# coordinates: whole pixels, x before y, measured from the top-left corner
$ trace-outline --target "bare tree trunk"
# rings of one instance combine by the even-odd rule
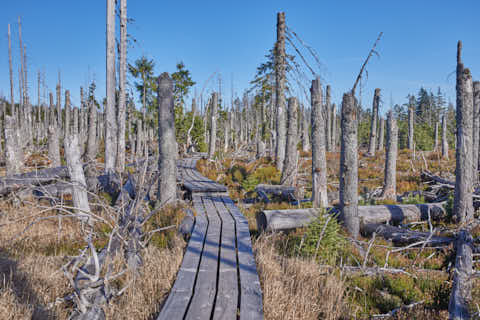
[[[174,107],[173,86],[173,82],[168,73],[162,73],[158,79],[158,117],[159,129],[158,133],[159,139],[159,161],[158,163],[159,177],[157,199],[159,206],[170,203],[176,200],[176,158],[177,152],[175,130]],[[214,101],[216,102],[217,98],[215,93]]]
[[[297,125],[298,121],[297,117],[298,113],[298,103],[296,98],[292,97],[288,99],[288,116],[287,137],[284,164],[281,179],[281,185],[294,185],[296,176],[297,150]]]
[[[79,116],[78,111],[79,111],[77,107],[74,107],[73,110],[73,126],[71,130],[71,134],[74,135],[78,135],[79,133],[79,120],[78,122]],[[80,138],[79,141],[80,143]]]
[[[469,307],[469,303],[471,299],[473,268],[473,240],[469,232],[462,230],[458,234],[455,245],[456,249],[455,268],[453,282],[448,309],[449,313],[449,319],[456,320],[461,320],[470,319]]]
[[[465,223],[470,222],[473,218],[472,186],[473,184],[472,174],[473,166],[473,108],[473,88],[472,77],[469,69],[464,68],[461,58],[461,43],[459,40],[457,51],[457,75],[456,86],[457,106],[456,111],[457,133],[456,162],[456,176],[454,196],[454,217],[457,223]]]
[[[116,163],[116,167],[119,172],[123,172],[125,165],[125,150],[126,110],[126,94],[125,90],[126,82],[126,66],[127,44],[127,0],[120,0],[120,51],[119,74],[119,91],[117,123],[118,131],[118,139]]]
[[[392,111],[390,111],[388,115],[387,132],[387,147],[385,164],[384,183],[383,190],[381,195],[382,197],[396,201],[396,167],[398,144],[398,129],[397,124]]]
[[[20,54],[20,59],[21,65],[19,79],[21,83],[21,90],[22,94],[21,99],[21,106],[24,107],[25,103],[25,86],[24,57],[25,57],[24,52],[24,48],[22,40],[22,30],[21,19],[19,15],[18,20],[18,34],[19,38]]]
[[[336,111],[336,107],[335,102],[333,105],[332,103],[331,118],[331,124],[332,128],[331,133],[331,148],[333,152],[336,150],[337,138],[336,139],[337,131],[337,122]]]
[[[436,152],[438,149],[438,144],[439,140],[438,142],[439,136],[439,123],[437,120],[435,123],[434,140],[434,151]]]
[[[341,217],[352,237],[357,238],[359,233],[358,200],[358,141],[357,143],[358,122],[357,105],[356,100],[352,93],[346,93],[343,97],[342,105],[341,126],[341,144],[340,167],[340,203]]]
[[[73,187],[73,204],[75,208],[75,212],[81,217],[81,220],[85,221],[92,225],[93,223],[90,218],[90,208],[88,200],[87,187],[85,176],[83,170],[82,164],[80,160],[81,155],[80,155],[78,135],[74,133],[73,135],[67,136],[64,144],[65,148],[65,156],[68,170]]]
[[[286,140],[286,132],[285,109],[286,105],[285,94],[286,70],[285,36],[285,13],[280,11],[277,15],[277,40],[275,48],[275,78],[276,84],[275,88],[276,102],[276,150],[276,167],[278,171],[283,172],[283,168],[285,156]]]
[[[327,207],[328,203],[327,190],[327,173],[326,156],[324,116],[322,102],[322,91],[320,77],[312,81],[311,92],[311,110],[312,144],[312,199],[313,207]]]
[[[331,89],[330,85],[327,85],[326,90],[326,96],[324,112],[325,113],[326,143],[326,148],[327,152],[331,152],[332,151],[331,144],[331,96]]]
[[[307,153],[309,149],[310,151],[310,143],[309,130],[308,119],[305,108],[303,107],[301,111],[302,127],[302,151]]]
[[[62,122],[61,103],[61,89],[60,84],[57,84],[56,89],[56,100],[57,118],[57,125],[59,130],[61,131],[63,126],[62,127]]]
[[[70,96],[70,92],[71,91],[67,90],[65,92],[65,111],[64,109],[65,114],[64,133],[64,137],[68,137],[70,134],[70,121],[71,113],[70,106],[71,108]]]
[[[116,146],[116,127],[115,104],[115,0],[107,0],[107,22],[106,27],[107,39],[106,62],[106,94],[105,117],[105,124],[106,128],[105,137],[105,171],[109,173],[113,172],[115,170]]]
[[[5,116],[5,124],[4,128],[5,140],[6,162],[6,174],[11,175],[21,173],[23,166],[23,152],[19,143],[17,133],[15,117],[11,116]]]
[[[413,97],[411,97],[410,100],[408,110],[408,149],[413,150],[414,148],[414,110]]]
[[[89,115],[88,136],[86,156],[86,161],[95,161],[98,149],[97,142],[97,109],[95,104],[92,99],[89,103]]]
[[[380,127],[379,134],[378,145],[378,149],[379,151],[383,150],[384,146],[385,127],[385,121],[384,119],[380,117]]]
[[[218,93],[214,92],[212,95],[211,105],[210,120],[210,136],[209,149],[208,158],[211,159],[213,158],[215,153],[216,139],[216,121],[218,102]]]
[[[142,129],[142,120],[139,118],[136,123],[136,147],[135,154],[137,158],[140,158],[144,149],[143,150],[142,134],[143,130]]]
[[[474,101],[473,99],[474,107],[474,144],[473,153],[474,151],[473,157],[474,157],[473,161],[474,169],[473,174],[474,172],[474,178],[473,182],[477,183],[478,179],[479,158],[480,146],[480,81],[474,81],[473,84],[473,89]]]
[[[449,160],[449,156],[448,154],[449,148],[447,138],[447,121],[446,116],[444,113],[442,116],[442,158]]]
[[[372,109],[371,126],[370,137],[368,155],[373,157],[375,155],[376,147],[377,121],[378,123],[378,114],[380,98],[380,89],[376,88],[374,92],[373,102]]]
[[[50,159],[51,163],[51,167],[57,167],[61,166],[60,149],[59,141],[58,128],[55,124],[51,124],[48,128],[48,158]]]
[[[12,56],[11,39],[11,35],[10,24],[8,24],[8,44],[9,50],[8,48],[9,60],[9,67],[10,87],[10,113],[11,115],[15,120],[16,116],[15,112],[14,93],[13,77]]]

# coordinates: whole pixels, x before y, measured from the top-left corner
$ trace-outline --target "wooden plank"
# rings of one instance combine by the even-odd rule
[[[233,320],[237,319],[237,313],[239,308],[238,301],[239,290],[238,283],[239,278],[237,266],[236,241],[235,221],[224,204],[221,197],[212,197],[213,202],[222,221],[221,244],[218,286],[213,317],[214,320]]]
[[[195,284],[194,293],[188,310],[185,318],[186,320],[199,319],[210,319],[213,309],[214,301],[216,293],[219,251],[221,227],[221,222],[218,216],[211,200],[207,197],[202,197],[209,223],[206,238],[205,244],[198,272],[197,280]]]
[[[240,320],[250,320],[263,319],[263,312],[262,293],[252,248],[248,224],[247,220],[229,197],[221,197],[226,206],[229,210],[236,222],[236,226],[238,254],[238,259],[241,289],[240,290],[241,297],[240,314]]]
[[[195,225],[184,256],[180,269],[177,274],[176,280],[164,305],[157,319],[158,320],[169,320],[183,318],[193,293],[193,289],[200,262],[208,227],[208,224],[201,199],[198,197],[193,197],[194,208],[196,210]]]

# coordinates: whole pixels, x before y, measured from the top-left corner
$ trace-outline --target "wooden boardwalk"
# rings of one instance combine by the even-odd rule
[[[195,223],[177,278],[165,303],[157,319],[162,320],[185,319],[242,319],[263,319],[263,313],[262,294],[251,244],[248,222],[226,193],[227,188],[204,177],[195,169],[196,158],[178,161],[178,174],[185,188],[190,192],[195,212]]]

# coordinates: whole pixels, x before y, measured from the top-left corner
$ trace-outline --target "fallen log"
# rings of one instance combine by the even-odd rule
[[[404,222],[412,221],[427,220],[429,215],[432,219],[436,220],[446,215],[443,205],[435,202],[430,204],[389,205],[358,206],[358,214],[361,224],[382,223],[398,224]],[[256,214],[256,219],[259,230],[270,231],[284,231],[306,226],[318,216],[318,209],[309,208],[311,209],[264,210]],[[335,208],[326,208],[330,211],[332,209],[336,212]]]
[[[294,194],[295,188],[290,186],[278,185],[274,185],[260,184],[256,186],[255,190],[261,201],[266,203],[270,203],[271,201],[268,195],[272,195],[278,197],[282,200],[290,202],[292,201],[296,201]]]
[[[50,168],[34,171],[26,173],[8,176],[0,178],[0,196],[4,196],[21,189],[44,184],[50,183],[54,181],[68,178],[68,171],[66,166],[61,166],[63,167]]]

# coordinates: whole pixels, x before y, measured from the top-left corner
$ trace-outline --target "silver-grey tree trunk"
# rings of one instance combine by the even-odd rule
[[[288,99],[288,111],[287,118],[288,116],[287,137],[284,164],[281,179],[281,185],[294,185],[296,178],[297,150],[297,125],[298,121],[297,117],[298,113],[298,103],[296,97],[292,97]]]
[[[211,159],[214,157],[216,144],[216,122],[218,103],[218,93],[214,92],[212,95],[210,113],[210,136],[209,147],[208,158]]]
[[[341,144],[340,167],[340,203],[341,217],[352,237],[357,238],[359,233],[358,200],[358,143],[357,139],[358,127],[358,113],[356,100],[352,93],[345,93],[342,100],[341,123]]]
[[[60,84],[57,84],[56,89],[56,105],[57,121],[57,125],[61,131],[62,126],[62,122],[61,103],[61,88]]]
[[[98,149],[97,140],[97,109],[95,104],[92,99],[89,103],[89,116],[88,133],[87,146],[86,157],[86,161],[90,162],[91,161],[95,161]]]
[[[396,201],[396,166],[398,146],[398,129],[397,124],[392,111],[390,111],[388,115],[387,130],[387,140],[386,155],[384,177],[384,184],[381,196],[382,197]]]
[[[137,158],[140,158],[144,149],[143,150],[142,134],[143,130],[142,129],[142,120],[139,118],[136,123],[136,147],[135,154]]]
[[[315,208],[323,207],[327,207],[328,203],[327,188],[327,174],[325,136],[325,122],[322,101],[322,89],[320,79],[320,77],[312,81],[311,92],[311,117],[312,137],[311,141],[312,147],[312,203]]]
[[[159,128],[158,132],[159,150],[159,158],[158,163],[159,177],[157,199],[160,206],[170,203],[176,200],[176,156],[177,152],[175,130],[174,107],[173,82],[168,73],[162,73],[158,79],[158,118]]]
[[[445,114],[443,114],[442,117],[442,158],[449,160],[449,156],[448,154],[449,152],[449,147],[447,137],[447,119]]]
[[[372,107],[371,128],[370,133],[370,137],[368,155],[371,156],[375,156],[377,137],[376,138],[377,133],[377,129],[378,115],[380,99],[380,89],[376,88],[374,92],[373,102]]]
[[[70,107],[71,107],[70,95],[70,91],[66,89],[65,94],[65,111],[64,109],[65,115],[64,133],[64,137],[68,137],[69,136],[71,131],[70,129],[71,115],[71,111]]]
[[[381,116],[380,119],[380,127],[379,134],[378,145],[378,149],[379,151],[383,150],[384,146],[385,127],[385,121]]]
[[[126,66],[127,44],[127,0],[120,0],[120,54],[119,61],[119,87],[118,110],[117,120],[118,134],[118,139],[116,163],[116,167],[119,172],[123,172],[125,165],[125,142],[126,120],[126,94],[125,90],[126,84],[126,72],[127,64]]]
[[[14,116],[5,116],[4,134],[5,136],[6,170],[6,175],[11,175],[21,173],[23,166],[23,152],[19,143],[17,133],[16,122]]]
[[[116,126],[115,103],[115,0],[107,0],[107,14],[106,33],[107,37],[106,58],[106,94],[105,117],[105,172],[113,172],[115,169],[115,160],[117,152],[116,137]]]
[[[9,67],[10,87],[10,113],[12,117],[16,118],[15,111],[14,94],[13,75],[12,56],[11,39],[11,35],[10,24],[8,24],[8,45],[9,63]]]
[[[473,153],[474,160],[473,158],[474,174],[474,182],[478,181],[479,156],[480,148],[480,81],[473,82],[474,108],[474,146],[473,150],[474,154]]]
[[[408,113],[408,149],[413,150],[414,148],[414,104],[413,97],[411,97],[409,102]]]
[[[286,140],[286,123],[285,114],[286,104],[285,93],[286,71],[285,35],[285,13],[280,11],[277,15],[277,41],[275,47],[275,85],[276,107],[276,145],[275,149],[276,159],[276,167],[278,171],[283,172],[283,168],[285,156]]]
[[[301,132],[302,140],[302,151],[307,153],[310,149],[310,141],[309,130],[308,119],[305,108],[302,108],[301,115],[302,123],[302,134]]]
[[[439,123],[437,120],[435,123],[434,140],[434,151],[436,151],[438,150],[439,134]]]
[[[48,128],[48,157],[51,161],[51,167],[57,167],[61,166],[60,149],[58,130],[57,126],[55,124],[51,124]]]
[[[454,195],[454,217],[457,223],[465,223],[470,222],[473,218],[472,186],[473,184],[473,105],[473,88],[472,77],[469,69],[465,68],[461,60],[461,43],[459,40],[457,55],[456,101],[457,105],[456,111],[457,133],[456,160],[456,177]]]
[[[337,138],[337,124],[336,107],[335,102],[333,105],[332,103],[331,118],[331,128],[332,126],[331,135],[331,150],[334,151],[336,150]]]
[[[331,144],[332,139],[331,138],[331,89],[330,85],[327,85],[326,90],[326,96],[324,112],[325,114],[325,123],[326,133],[325,131],[326,137],[326,149],[329,153],[330,152],[332,151]]]

